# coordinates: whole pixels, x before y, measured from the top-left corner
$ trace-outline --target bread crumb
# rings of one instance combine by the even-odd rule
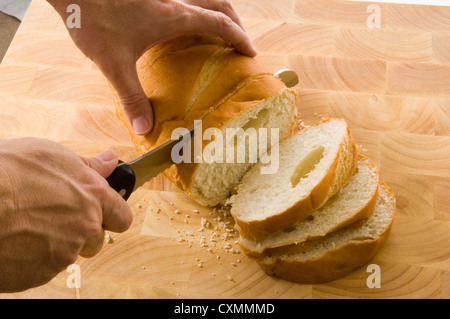
[[[105,238],[106,243],[111,244],[114,242],[113,238],[108,234],[106,233],[104,238]]]
[[[232,282],[236,281],[229,275],[228,274],[227,279],[230,281],[234,281]]]
[[[181,214],[180,210],[178,209],[177,209],[173,212],[176,214]]]
[[[212,227],[212,225],[207,219],[203,218],[201,220],[201,224],[204,228],[208,228],[208,229]]]
[[[195,209],[191,212],[199,214],[200,213],[199,210]]]

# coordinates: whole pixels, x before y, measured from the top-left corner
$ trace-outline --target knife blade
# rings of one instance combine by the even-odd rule
[[[196,126],[194,126],[188,131],[154,149],[139,157],[127,163],[120,161],[118,165],[111,175],[107,178],[108,184],[122,196],[125,200],[139,187],[168,168],[177,161],[180,154],[173,156],[172,151],[173,147],[179,143],[188,143],[193,136]]]
[[[173,147],[182,141],[187,144],[193,136],[196,126],[194,126],[187,132],[181,135],[176,139],[171,140],[138,158],[132,161],[127,163],[120,161],[117,167],[107,179],[110,186],[115,189],[126,201],[133,191],[162,172],[176,162],[172,157],[172,151]],[[289,69],[283,69],[273,74],[281,79],[287,87],[293,87],[299,83],[298,77],[296,73]]]

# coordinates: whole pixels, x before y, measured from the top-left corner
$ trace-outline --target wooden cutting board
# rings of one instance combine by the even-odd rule
[[[397,200],[397,215],[386,245],[370,263],[380,265],[381,288],[367,288],[367,264],[341,280],[319,285],[299,285],[265,275],[254,262],[240,252],[232,226],[233,222],[218,212],[200,206],[181,193],[160,175],[133,194],[129,201],[134,213],[134,221],[130,230],[122,234],[111,233],[112,242],[107,243],[96,257],[89,259],[80,258],[75,262],[80,268],[81,288],[69,288],[67,282],[72,272],[63,272],[46,285],[17,294],[1,294],[2,298],[391,298],[450,298],[450,11],[450,7],[408,5],[326,0],[232,0],[234,5],[259,52],[258,58],[273,72],[288,66],[299,74],[300,113],[305,124],[315,123],[322,116],[342,117],[348,122],[357,143],[380,168],[382,179],[394,190]],[[115,116],[112,98],[106,81],[91,61],[84,57],[72,43],[59,17],[44,0],[34,0],[0,68],[0,138],[31,136],[51,139],[62,143],[82,155],[92,156],[110,147],[118,151],[122,159],[127,160],[137,156],[125,130]]]

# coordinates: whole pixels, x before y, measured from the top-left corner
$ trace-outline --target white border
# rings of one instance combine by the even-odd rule
[[[373,2],[382,3],[397,3],[406,4],[427,5],[448,6],[450,6],[450,0],[353,0],[351,1],[362,2],[370,2],[375,3]]]

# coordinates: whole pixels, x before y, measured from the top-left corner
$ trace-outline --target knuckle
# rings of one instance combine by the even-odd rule
[[[234,24],[233,20],[228,16],[222,13],[218,12],[216,12],[216,18],[220,27],[225,29],[232,28]]]
[[[90,207],[91,207],[101,200],[105,196],[102,196],[106,194],[107,188],[106,188],[108,184],[106,180],[106,179],[100,177],[97,172],[91,171],[87,173],[89,174],[89,179],[88,181],[89,185],[88,187],[90,192],[94,195],[92,199],[92,203],[90,203]]]
[[[86,167],[91,168],[92,168],[92,164],[91,163],[87,158],[80,156],[80,159],[85,166],[86,164]]]
[[[227,0],[224,0],[219,2],[220,9],[225,12],[229,12],[234,10],[232,5],[231,2]]]
[[[87,238],[98,237],[102,236],[103,232],[103,229],[100,221],[94,221],[85,225],[84,234],[84,236],[87,240]]]
[[[148,101],[142,94],[138,93],[132,93],[120,97],[120,100],[121,104],[125,111],[135,111],[136,105],[138,105],[144,103],[148,103]]]

